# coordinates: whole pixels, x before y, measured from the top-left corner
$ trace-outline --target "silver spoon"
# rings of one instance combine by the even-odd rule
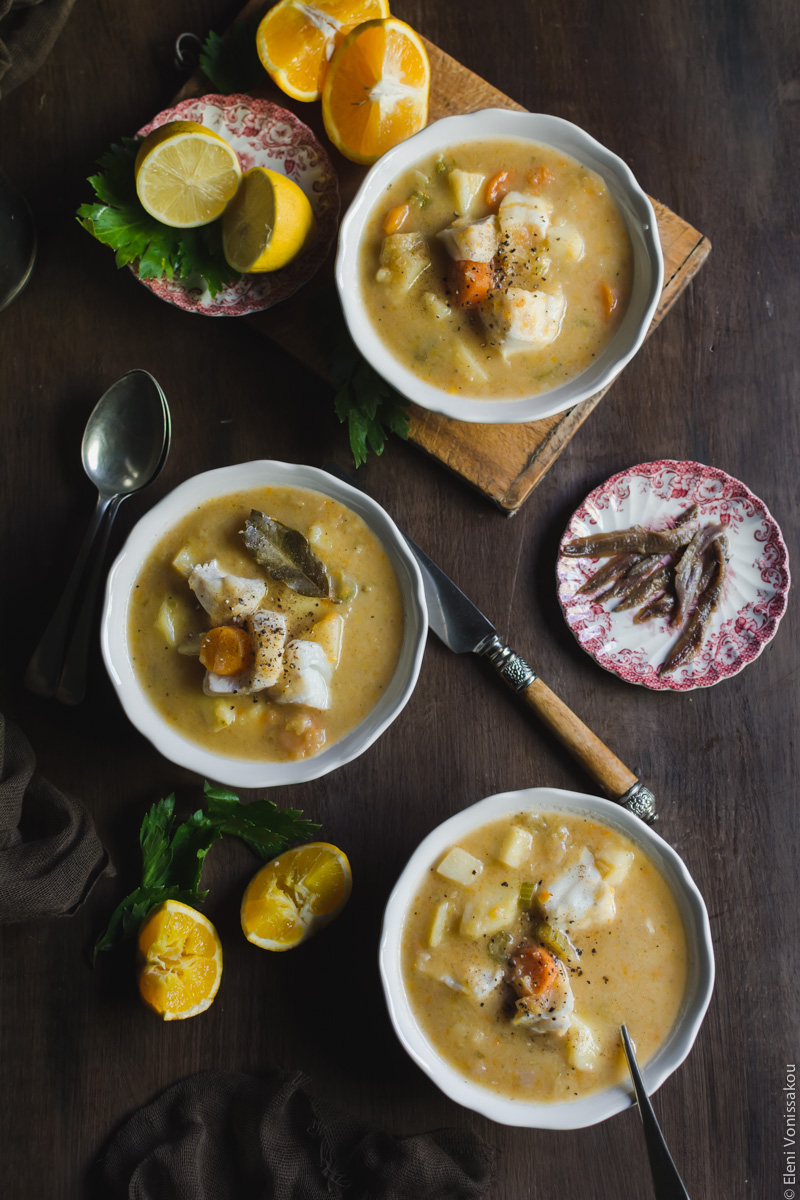
[[[167,400],[155,379],[145,370],[131,370],[106,391],[89,417],[83,437],[81,451],[84,470],[98,490],[97,505],[61,600],[29,663],[24,684],[31,692],[70,704],[78,704],[85,694],[88,647],[97,592],[101,576],[103,554],[117,508],[123,499],[142,490],[157,477],[166,459],[170,444],[171,424]],[[96,542],[96,551],[91,572],[86,571]]]
[[[623,1023],[620,1027],[623,1046],[634,1087],[648,1153],[656,1200],[690,1200],[684,1184],[672,1158],[660,1128],[643,1082],[627,1027]]]

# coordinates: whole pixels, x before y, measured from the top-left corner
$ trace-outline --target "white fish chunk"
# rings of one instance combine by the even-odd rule
[[[262,580],[236,576],[222,572],[216,558],[207,563],[195,565],[188,579],[189,586],[215,625],[227,623],[234,617],[248,616],[256,610],[266,594],[266,583]]]
[[[475,262],[489,262],[496,255],[499,245],[499,235],[495,219],[493,215],[474,223],[465,218],[460,218],[451,225],[437,234],[454,260],[463,260]]]
[[[559,928],[569,927],[575,930],[610,922],[615,916],[614,889],[602,877],[588,848],[583,847],[578,855],[555,878],[545,878],[537,898],[550,923]]]
[[[523,995],[516,1002],[516,1014],[513,1020],[513,1024],[522,1026],[530,1032],[539,1034],[552,1033],[562,1036],[568,1031],[573,1021],[574,998],[566,968],[560,961],[556,960],[558,976],[552,988],[538,995]]]
[[[231,675],[220,675],[210,671],[206,672],[203,688],[206,695],[250,694],[274,686],[280,678],[286,637],[286,619],[283,614],[265,610],[259,610],[244,621],[244,627],[249,636],[253,655],[253,662],[241,671]]]
[[[310,640],[294,639],[287,644],[283,659],[281,679],[273,699],[280,703],[302,704],[318,710],[328,709],[331,703],[329,686],[334,672],[334,666],[322,646]]]
[[[416,969],[421,973],[455,991],[481,1002],[503,982],[504,972],[502,968],[492,969],[477,961],[459,967],[453,971],[444,966],[438,956],[434,956],[424,950],[418,954],[415,964]]]
[[[488,332],[501,343],[504,353],[525,349],[542,348],[552,343],[559,335],[566,310],[566,299],[560,285],[551,292],[531,291],[516,287],[509,287],[506,292],[499,291],[482,307],[482,316]]]
[[[509,249],[532,246],[537,239],[542,240],[547,236],[553,207],[550,201],[542,197],[531,194],[513,191],[506,194],[500,204],[497,215],[497,220],[503,241],[509,240]]]

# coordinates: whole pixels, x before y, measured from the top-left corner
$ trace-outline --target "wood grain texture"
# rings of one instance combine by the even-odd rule
[[[426,410],[412,403],[408,405],[410,440],[511,515],[522,505],[614,382],[570,410],[531,423],[502,425],[459,422]],[[266,336],[327,380],[327,360],[308,332],[316,326],[315,314],[321,296],[333,288],[333,251],[309,286],[278,308],[247,318]],[[523,106],[458,62],[428,39],[423,37],[431,63],[430,121],[491,107],[524,111]],[[662,296],[648,332],[649,337],[706,260],[711,249],[710,241],[665,205],[653,199],[664,259],[664,281]],[[334,152],[343,211],[347,208],[367,171]],[[293,102],[268,83],[258,92],[294,110],[322,136],[318,108]],[[203,93],[208,84],[200,71],[180,89],[179,98]],[[268,7],[263,0],[250,0],[241,17],[254,20]]]
[[[171,64],[177,33],[227,28],[241,0],[80,1],[36,78],[0,100],[2,168],[29,197],[39,228],[39,257],[27,290],[1,315],[0,628],[0,710],[24,727],[47,777],[85,802],[117,867],[73,918],[0,928],[0,1107],[4,1193],[12,1200],[111,1200],[94,1186],[93,1167],[111,1130],[159,1091],[199,1068],[264,1072],[277,1065],[304,1070],[316,1094],[399,1135],[449,1126],[490,1140],[501,1153],[490,1200],[642,1200],[652,1193],[637,1111],[564,1135],[496,1126],[443,1097],[400,1048],[385,1012],[375,960],[383,906],[409,854],[433,826],[484,795],[530,785],[594,792],[597,787],[484,663],[450,654],[431,637],[417,688],[397,722],[362,757],[323,779],[271,794],[277,804],[302,808],[350,858],[356,884],[346,912],[314,941],[288,954],[272,955],[246,944],[238,926],[238,903],[257,862],[242,844],[215,845],[203,867],[209,914],[224,941],[225,973],[215,1005],[197,1019],[163,1026],[137,1002],[129,946],[90,969],[84,953],[140,870],[137,834],[145,808],[174,789],[181,814],[200,806],[203,779],[166,761],[127,723],[95,650],[86,703],[70,711],[22,691],[24,668],[76,554],[95,499],[80,467],[80,439],[87,415],[108,384],[133,366],[150,370],[165,389],[173,412],[174,447],[158,484],[124,504],[112,537],[114,553],[134,521],[171,488],[199,471],[263,456],[317,465],[349,457],[328,384],[246,322],[204,319],[161,304],[75,223],[97,155],[167,106],[182,82]],[[783,1197],[786,1065],[797,1060],[800,806],[797,717],[800,706],[800,611],[793,598],[773,644],[742,673],[709,690],[682,695],[647,692],[601,670],[580,650],[563,622],[553,584],[557,545],[570,515],[591,489],[622,468],[664,456],[708,462],[743,480],[771,508],[798,563],[800,499],[797,315],[800,310],[800,91],[797,80],[800,20],[795,0],[582,3],[395,0],[396,13],[470,70],[527,108],[573,119],[628,162],[646,189],[714,242],[714,251],[662,326],[568,443],[512,521],[426,456],[396,441],[360,471],[365,486],[477,603],[545,681],[659,798],[660,834],[679,851],[707,901],[717,962],[716,992],[693,1052],[654,1097],[654,1107],[692,1198],[741,1200]]]
[[[636,776],[617,757],[541,679],[537,678],[521,694],[521,699],[558,740],[608,798],[619,801],[636,782]]]

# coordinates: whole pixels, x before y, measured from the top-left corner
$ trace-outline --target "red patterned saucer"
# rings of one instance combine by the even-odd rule
[[[720,523],[726,527],[730,555],[722,598],[695,659],[662,678],[656,671],[679,634],[662,618],[634,625],[632,609],[618,613],[576,592],[601,560],[559,555],[556,570],[559,600],[568,625],[583,649],[601,666],[626,681],[658,690],[684,691],[712,685],[735,674],[757,657],[774,635],[786,607],[790,578],[787,550],[780,529],[764,504],[742,483],[718,469],[694,462],[663,460],[637,465],[616,475],[594,490],[572,516],[560,544],[589,534],[627,528],[637,524],[661,529],[692,504],[697,504],[701,521]]]
[[[318,237],[308,252],[277,272],[242,276],[238,282],[219,291],[213,300],[201,279],[145,279],[139,280],[157,296],[185,310],[213,316],[239,316],[263,310],[287,298],[311,278],[328,254],[337,232],[339,209],[339,197],[336,176],[327,154],[311,130],[291,112],[268,101],[243,95],[208,95],[183,101],[176,106],[160,113],[138,132],[143,136],[172,120],[191,120],[202,124],[223,136],[237,151],[243,171],[258,165],[280,172],[295,181],[308,196],[314,210],[318,226]]]

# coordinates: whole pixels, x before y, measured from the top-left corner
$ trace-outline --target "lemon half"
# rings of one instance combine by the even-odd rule
[[[280,269],[304,251],[315,238],[317,230],[316,221],[308,198],[295,182],[276,172],[262,167],[253,167],[244,174],[237,195],[225,212],[222,225],[223,251],[227,262],[235,270],[242,273],[262,273]]]
[[[190,228],[205,225],[220,217],[238,190],[242,173],[236,152],[219,134],[193,121],[172,121],[151,132],[139,148],[135,162],[135,177],[137,194],[145,210],[158,221],[175,228]]]

